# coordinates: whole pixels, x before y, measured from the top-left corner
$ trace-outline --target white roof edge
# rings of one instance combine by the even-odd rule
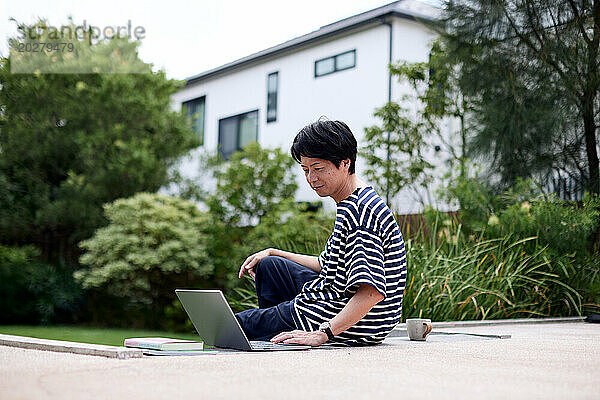
[[[392,3],[352,16],[324,26],[316,30],[284,42],[217,67],[192,76],[185,79],[188,86],[200,81],[229,71],[266,57],[280,53],[350,29],[373,22],[389,14],[398,16],[408,18],[432,21],[439,18],[440,14],[440,9],[421,2],[417,0],[399,0]]]

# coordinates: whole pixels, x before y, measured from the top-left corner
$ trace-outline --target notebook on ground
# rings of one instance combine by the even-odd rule
[[[156,350],[162,350],[179,351],[184,350],[193,351],[203,350],[203,341],[194,341],[179,339],[156,337],[145,337],[143,338],[128,338],[124,340],[124,346]]]
[[[211,346],[248,351],[302,350],[310,349],[310,346],[265,342],[249,341],[221,291],[217,290],[195,290],[177,289],[175,292],[198,333],[206,345]]]

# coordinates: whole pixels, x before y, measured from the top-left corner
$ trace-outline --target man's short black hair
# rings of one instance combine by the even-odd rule
[[[296,136],[292,145],[291,152],[293,158],[299,163],[301,162],[301,157],[318,158],[331,161],[338,169],[342,160],[351,159],[349,170],[350,175],[355,174],[355,164],[357,153],[357,141],[349,128],[344,122],[321,119],[302,128]]]

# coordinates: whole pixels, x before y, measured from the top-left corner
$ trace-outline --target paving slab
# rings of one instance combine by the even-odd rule
[[[187,398],[234,399],[397,399],[597,399],[600,385],[600,325],[581,322],[538,324],[522,324],[443,329],[467,340],[442,340],[442,335],[433,335],[425,342],[410,341],[401,336],[389,338],[382,345],[365,348],[342,348],[289,352],[255,353],[231,353],[206,356],[133,358],[124,360],[0,346],[0,399],[164,399]],[[490,335],[511,335],[510,339],[477,338],[471,334]]]
[[[222,349],[218,348],[210,351],[196,352],[189,352],[173,354],[166,352],[144,349],[138,349],[119,346],[110,346],[68,341],[42,339],[30,337],[0,334],[0,345],[29,349],[37,350],[61,352],[92,356],[98,356],[121,359],[138,358],[145,356],[171,356],[175,355],[180,356],[197,356],[215,354],[236,353],[242,351],[231,349]],[[491,339],[505,339],[510,338],[510,335],[486,335],[470,333],[454,333],[442,332],[437,330],[429,334],[428,340],[432,342],[476,340],[480,338]],[[395,329],[389,336],[389,338],[399,339],[389,343],[400,344],[410,341],[407,331],[402,329]],[[318,348],[313,350],[326,350],[339,348],[344,346],[327,343]]]

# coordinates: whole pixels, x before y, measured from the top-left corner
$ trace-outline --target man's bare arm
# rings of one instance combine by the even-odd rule
[[[275,256],[279,256],[298,263],[318,273],[321,271],[321,266],[318,260],[318,257],[293,253],[277,249],[271,249],[270,255]]]
[[[385,298],[376,288],[368,284],[361,284],[356,292],[346,305],[330,322],[330,328],[334,336],[339,334],[354,325],[359,321],[371,310],[371,308]],[[328,338],[326,333],[319,331],[309,332],[298,330],[280,333],[270,340],[275,343],[279,342],[301,344],[313,346],[318,346],[326,342]]]
[[[255,275],[254,268],[262,259],[268,256],[279,256],[298,263],[318,273],[321,271],[321,267],[318,261],[318,258],[314,256],[303,255],[276,249],[265,249],[248,257],[244,262],[240,268],[239,275],[240,279],[246,271],[253,279]]]
[[[334,336],[346,330],[354,325],[358,322],[378,303],[384,299],[384,297],[374,286],[367,284],[361,284],[356,292],[344,307],[330,322],[331,329]]]

